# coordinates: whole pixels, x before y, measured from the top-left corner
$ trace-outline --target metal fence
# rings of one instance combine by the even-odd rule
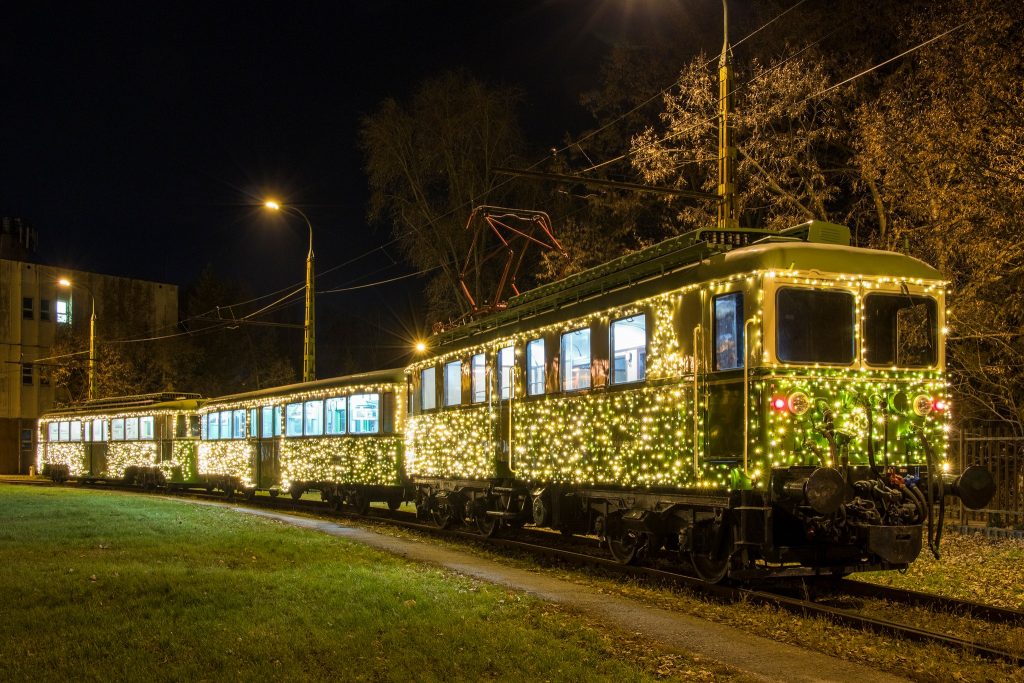
[[[953,504],[949,521],[965,526],[1024,530],[1024,437],[1015,436],[1007,430],[989,427],[977,429],[962,429],[951,434],[950,445],[950,459],[961,471],[969,465],[981,465],[992,473],[996,484],[995,496],[986,508],[976,511],[967,510],[960,504]]]

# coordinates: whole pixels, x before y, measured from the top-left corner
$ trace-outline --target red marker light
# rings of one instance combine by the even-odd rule
[[[938,412],[943,412],[947,410],[948,404],[946,400],[940,398],[934,399],[933,406],[934,410]]]
[[[786,410],[787,406],[787,401],[786,397],[781,396],[777,396],[772,398],[771,403],[772,408],[776,411],[780,412]]]

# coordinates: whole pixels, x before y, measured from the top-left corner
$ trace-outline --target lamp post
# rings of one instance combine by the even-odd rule
[[[88,391],[87,398],[92,401],[95,397],[95,365],[96,357],[95,353],[96,323],[95,295],[91,289],[86,285],[75,285],[67,278],[62,278],[58,280],[58,285],[70,289],[76,286],[85,290],[89,293],[91,301],[90,335],[89,340],[88,371]]]
[[[265,207],[273,211],[292,212],[303,218],[308,228],[309,238],[309,247],[306,262],[305,307],[303,358],[303,381],[311,381],[316,379],[315,338],[315,312],[314,269],[313,230],[309,218],[299,208],[283,205],[273,200],[269,200],[264,203]]]
[[[739,228],[735,191],[736,193],[735,176],[736,150],[733,145],[731,116],[732,110],[732,52],[728,37],[727,8],[727,0],[723,0],[723,43],[719,66],[719,121],[718,150],[719,164],[717,193],[719,198],[718,221],[718,228]]]

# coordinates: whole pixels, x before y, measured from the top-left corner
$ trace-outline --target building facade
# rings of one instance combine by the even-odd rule
[[[66,403],[75,397],[64,394],[49,380],[52,369],[67,358],[52,358],[55,341],[63,337],[71,339],[80,360],[87,361],[91,313],[95,305],[97,341],[100,345],[105,340],[139,338],[174,333],[178,320],[178,287],[174,285],[98,274],[0,257],[0,473],[27,473],[34,459],[37,417],[58,402]],[[71,286],[59,284],[63,278]]]

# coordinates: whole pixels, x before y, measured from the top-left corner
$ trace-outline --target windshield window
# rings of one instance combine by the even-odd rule
[[[934,365],[937,361],[937,308],[935,300],[927,297],[898,294],[869,294],[865,300],[865,359],[868,364],[875,365],[907,367],[925,367]]]
[[[777,293],[777,329],[776,346],[778,359],[784,362],[841,364],[847,365],[853,362],[855,355],[854,339],[855,321],[855,307],[853,294],[847,291],[782,288]]]

